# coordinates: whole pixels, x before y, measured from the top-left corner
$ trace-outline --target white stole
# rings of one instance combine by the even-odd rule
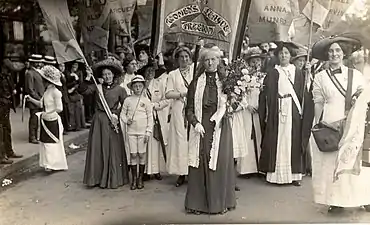
[[[219,79],[218,74],[216,74],[216,81],[218,96],[218,108],[215,114],[211,117],[210,121],[215,121],[215,127],[214,129],[212,147],[210,153],[209,169],[215,171],[217,167],[217,163],[219,150],[219,145],[221,133],[221,121],[226,111],[226,104],[227,96],[222,93],[222,85]],[[189,158],[188,165],[195,168],[199,168],[199,153],[201,136],[200,133],[196,132],[194,127],[191,125],[189,136]],[[194,112],[197,119],[201,124],[202,118],[202,107],[204,90],[206,85],[206,76],[204,72],[197,80],[197,85],[195,90],[194,103]]]

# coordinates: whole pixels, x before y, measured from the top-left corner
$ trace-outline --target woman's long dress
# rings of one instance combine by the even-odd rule
[[[65,151],[63,137],[63,125],[60,116],[55,112],[50,114],[49,114],[44,117],[39,114],[39,139],[41,143],[40,153],[39,160],[39,165],[45,169],[58,170],[67,170],[68,168]],[[49,85],[42,98],[41,101],[44,107],[44,112],[50,112],[56,110],[63,110],[62,93],[53,85]]]
[[[247,154],[244,156],[238,159],[237,164],[237,169],[238,173],[243,174],[252,174],[258,172],[258,163],[261,152],[261,129],[260,125],[259,116],[257,113],[252,114],[251,112],[246,109],[243,112],[244,126],[244,130],[246,135],[246,139],[244,140],[246,144]],[[258,98],[260,91],[259,86],[252,86],[249,93],[247,96],[247,103],[252,106],[258,109]]]
[[[261,171],[267,173],[267,181],[271,183],[284,184],[291,183],[302,179],[303,165],[302,130],[302,122],[299,110],[302,100],[302,92],[304,83],[302,73],[291,64],[286,68],[278,67],[279,71],[276,69],[272,70],[265,78],[265,87],[264,94],[266,97],[266,101],[262,102],[260,114],[261,122],[267,117],[267,121],[263,133],[261,156],[259,165]],[[293,98],[294,92],[297,98],[298,106],[294,102]]]
[[[370,204],[370,167],[362,167],[361,172],[359,176],[347,174],[342,174],[339,179],[334,184],[333,178],[338,152],[320,152],[314,139],[311,135],[312,155],[313,162],[312,166],[313,172],[312,177],[313,181],[314,201],[319,204],[343,207],[356,207]],[[325,71],[321,71],[320,73],[316,74],[312,91],[315,103],[324,103],[323,121],[330,123],[340,120],[344,118],[345,100],[344,96],[339,92],[330,79]],[[365,84],[362,73],[354,69],[353,84],[352,89],[354,94],[359,87]],[[334,75],[346,90],[348,79],[348,68],[343,66],[341,69],[343,73]]]
[[[102,188],[116,188],[128,183],[128,177],[127,160],[125,152],[123,136],[121,130],[117,133],[113,129],[104,109],[97,93],[95,93],[96,105],[97,109],[93,118],[90,130],[86,157],[84,179],[84,183],[88,186],[95,186],[99,185]],[[119,106],[123,104],[124,100],[127,96],[126,91],[120,86],[116,84],[110,87],[102,84],[102,89],[107,103],[112,113],[119,116],[120,110]]]
[[[170,101],[165,98],[165,91],[166,79],[167,77],[163,75],[163,78],[162,76],[158,78],[152,80],[149,85],[147,91],[147,95],[151,102],[158,105],[160,107],[157,111],[153,110],[153,116],[157,116],[160,123],[163,139],[164,144],[166,144],[165,139],[168,132],[168,128],[167,123],[168,113],[166,116],[166,109],[168,106]],[[162,147],[161,143],[156,139],[154,137],[154,131],[149,139],[147,147],[147,155],[146,174],[156,174],[160,173],[162,157],[163,156]]]
[[[167,171],[169,174],[180,175],[188,175],[188,151],[187,130],[187,126],[185,116],[185,107],[186,99],[177,99],[172,101],[171,117],[169,129],[168,143],[167,166]],[[176,70],[169,73],[167,81],[166,93],[173,91],[184,92],[188,89],[185,83],[184,78],[185,78],[187,84],[191,83],[193,76],[193,66],[191,66],[189,71],[182,74],[179,69]]]
[[[222,128],[220,140],[220,145],[216,171],[209,170],[210,152],[211,151],[215,123],[209,120],[217,110],[218,101],[218,97],[216,82],[214,76],[207,76],[206,85],[204,90],[203,99],[202,119],[201,123],[206,131],[200,142],[199,157],[199,168],[189,167],[188,184],[184,208],[210,214],[220,213],[227,209],[236,208],[235,185],[235,173],[233,151],[233,140],[230,121],[229,118],[223,118],[221,124]],[[196,125],[194,102],[195,90],[197,86],[197,80],[194,80],[190,86],[188,97],[187,113],[189,121],[192,125]]]

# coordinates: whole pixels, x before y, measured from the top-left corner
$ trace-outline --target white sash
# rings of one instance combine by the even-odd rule
[[[289,79],[288,75],[285,70],[282,69],[278,67],[275,68],[278,70],[279,74],[283,74],[285,75],[284,77],[288,80],[286,81],[290,84],[289,87],[289,93],[292,97],[293,101],[295,104],[297,108],[300,115],[302,115],[302,107],[297,96],[296,92],[295,92],[293,84],[295,84]]]

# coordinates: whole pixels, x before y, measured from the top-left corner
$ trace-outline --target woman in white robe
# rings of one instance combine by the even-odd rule
[[[61,119],[58,113],[62,112],[63,108],[62,97],[62,93],[58,90],[56,86],[63,86],[60,80],[61,72],[53,66],[45,66],[40,70],[40,74],[43,78],[45,84],[46,90],[40,101],[36,100],[29,96],[25,98],[32,103],[40,105],[40,108],[43,108],[43,112],[38,114],[39,120],[39,127],[38,134],[41,145],[40,149],[39,164],[42,167],[48,172],[62,170],[67,170],[68,168],[65,151],[63,137],[63,127]]]
[[[266,56],[262,54],[262,50],[258,47],[249,49],[246,54],[245,59],[250,67],[254,70],[249,72],[252,76],[250,82],[248,86],[249,90],[248,94],[246,98],[245,110],[243,111],[244,115],[244,131],[246,135],[246,139],[244,140],[246,144],[247,153],[245,156],[238,159],[237,170],[239,174],[245,175],[245,178],[250,178],[250,175],[258,173],[258,163],[261,152],[261,129],[259,120],[258,109],[258,102],[260,91],[264,77],[258,77],[258,75],[262,75],[261,71],[262,63],[262,59]]]
[[[158,60],[162,62],[154,63],[150,62],[136,73],[143,74],[147,82],[146,95],[151,102],[153,106],[153,116],[155,124],[157,117],[160,125],[162,137],[157,136],[154,128],[149,140],[147,147],[146,175],[149,175],[148,180],[152,174],[156,180],[162,180],[162,177],[160,173],[160,169],[164,167],[160,166],[165,164],[161,161],[164,159],[163,149],[164,147],[159,139],[162,138],[163,144],[166,145],[166,139],[168,131],[167,121],[168,119],[168,107],[170,102],[171,101],[165,98],[165,93],[167,80],[167,76],[166,69],[162,66],[157,67],[157,64],[162,64],[163,60]]]
[[[166,99],[172,99],[171,117],[169,131],[168,142],[167,167],[167,173],[179,176],[176,183],[176,187],[183,185],[185,180],[185,176],[188,175],[188,129],[189,125],[185,116],[186,98],[189,85],[193,79],[193,72],[194,68],[191,62],[191,50],[182,46],[175,49],[173,58],[179,63],[179,68],[169,73],[167,81],[166,94]]]
[[[355,175],[348,173],[341,174],[337,181],[333,179],[339,151],[331,152],[321,152],[316,145],[315,139],[311,135],[312,155],[313,162],[312,167],[313,191],[315,203],[321,204],[329,206],[328,212],[333,213],[342,212],[345,207],[358,207],[370,204],[370,168],[362,167],[360,175]],[[330,124],[345,118],[345,98],[337,88],[329,77],[328,73],[336,77],[339,83],[346,89],[348,81],[349,68],[343,65],[343,58],[349,52],[343,52],[349,49],[345,45],[358,42],[357,40],[341,37],[322,39],[313,46],[313,57],[323,60],[329,60],[329,70],[325,70],[315,75],[312,91],[315,105],[315,125],[319,122],[321,116],[323,121]],[[352,93],[356,94],[355,92],[361,90],[364,83],[363,75],[358,70],[353,70],[353,74]],[[350,142],[353,140],[346,140]]]

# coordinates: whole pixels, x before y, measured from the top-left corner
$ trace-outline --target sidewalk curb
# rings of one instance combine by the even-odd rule
[[[6,167],[0,169],[0,181],[1,181],[6,178],[8,179],[12,179],[26,172],[31,170],[33,168],[38,167],[39,159],[39,154],[37,153],[29,157],[25,158]],[[87,143],[89,132],[87,131],[69,140],[64,142],[66,154],[68,158],[68,156],[83,150],[85,150],[85,148],[84,148]],[[68,147],[68,146],[73,143],[77,145],[80,145],[81,147],[77,149],[72,149]]]

